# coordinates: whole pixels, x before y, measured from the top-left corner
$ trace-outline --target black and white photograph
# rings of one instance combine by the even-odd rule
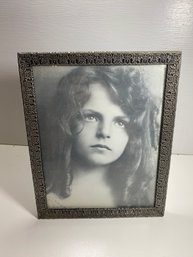
[[[133,64],[133,58],[129,64],[125,62],[111,65],[101,64],[99,59],[95,64],[79,64],[73,55],[69,58],[68,63],[64,65],[60,63],[60,58],[57,60],[51,57],[49,64],[44,65],[45,55],[33,56],[29,66],[25,66],[25,72],[20,62],[21,80],[23,77],[23,96],[32,168],[37,203],[41,203],[40,207],[57,216],[56,212],[65,216],[68,211],[95,210],[100,213],[100,210],[120,210],[120,214],[127,210],[134,210],[131,214],[135,216],[135,209],[142,215],[148,216],[147,212],[151,209],[152,215],[162,215],[153,213],[159,206],[164,207],[170,154],[172,125],[173,119],[167,117],[174,117],[175,97],[176,89],[168,87],[173,84],[177,86],[178,71],[175,65],[170,66],[170,77],[167,63],[171,60],[176,58],[174,54],[168,55],[154,54],[147,59],[145,54],[141,53],[140,58]],[[164,111],[166,112],[166,117],[163,121]],[[167,104],[174,106],[168,109]]]
[[[164,84],[165,66],[159,65],[155,67],[125,66],[118,66],[110,67],[106,66],[62,67],[35,67],[34,72],[39,120],[44,172],[46,182],[47,202],[49,208],[99,208],[133,206],[153,206],[155,194],[155,183],[156,179],[160,122]]]

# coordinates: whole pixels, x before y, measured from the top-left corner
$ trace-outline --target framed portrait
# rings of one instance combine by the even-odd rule
[[[37,206],[38,218],[87,218],[164,216],[166,196],[174,123],[181,56],[181,52],[89,52],[87,53],[18,53],[18,60],[25,118],[35,195]]]

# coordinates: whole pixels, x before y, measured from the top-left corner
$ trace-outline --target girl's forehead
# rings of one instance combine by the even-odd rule
[[[120,96],[120,94],[119,90],[112,85],[109,85],[105,83],[101,82],[94,82],[89,85],[89,91],[88,89],[89,94],[89,98],[100,98],[101,96],[101,101],[104,100],[104,101],[106,100],[120,106],[124,106],[123,105],[124,100],[123,102],[122,96]]]
[[[114,103],[112,96],[112,93],[110,92],[110,88],[109,88],[103,84],[99,82],[95,82],[91,84],[90,83],[89,90],[89,97],[90,95],[88,102],[89,100],[94,102],[96,101],[100,101],[101,103],[103,102]]]
[[[99,82],[94,82],[90,84],[89,87],[89,92],[92,94],[98,94],[96,93],[102,91],[107,93],[108,94],[109,94],[109,90],[107,88],[103,83]]]
[[[88,100],[83,107],[83,109],[88,109],[100,112],[108,112],[113,114],[113,113],[118,116],[121,116],[126,115],[119,104],[114,101],[113,100],[109,91],[105,86],[100,83],[92,83],[89,88],[89,94],[90,96]]]

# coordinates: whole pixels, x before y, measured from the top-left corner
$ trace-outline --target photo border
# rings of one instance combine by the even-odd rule
[[[178,84],[180,72],[181,55],[181,51],[168,51],[166,52],[108,52],[52,53],[18,53],[18,62],[24,109],[26,127],[30,158],[35,194],[38,216],[38,218],[50,219],[51,218],[101,218],[124,217],[148,217],[163,216],[164,214],[167,189],[168,178],[170,163],[175,116],[177,95]],[[133,208],[129,207],[115,208],[78,208],[56,209],[51,209],[47,207],[46,196],[46,188],[44,175],[42,165],[41,149],[37,109],[34,80],[33,67],[36,66],[76,66],[79,65],[132,65],[166,65],[166,70],[162,111],[160,131],[159,149],[157,175],[156,183],[155,202],[154,207],[147,207],[143,208],[139,207]]]

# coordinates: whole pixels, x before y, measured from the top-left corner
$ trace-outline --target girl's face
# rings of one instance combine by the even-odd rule
[[[75,136],[74,143],[74,148],[78,157],[87,163],[94,165],[104,165],[109,164],[117,160],[122,154],[128,142],[129,138],[126,128],[129,122],[129,118],[117,104],[112,101],[108,92],[105,87],[98,83],[94,83],[89,86],[90,98],[83,107],[81,111],[83,115],[84,123],[83,130]]]

